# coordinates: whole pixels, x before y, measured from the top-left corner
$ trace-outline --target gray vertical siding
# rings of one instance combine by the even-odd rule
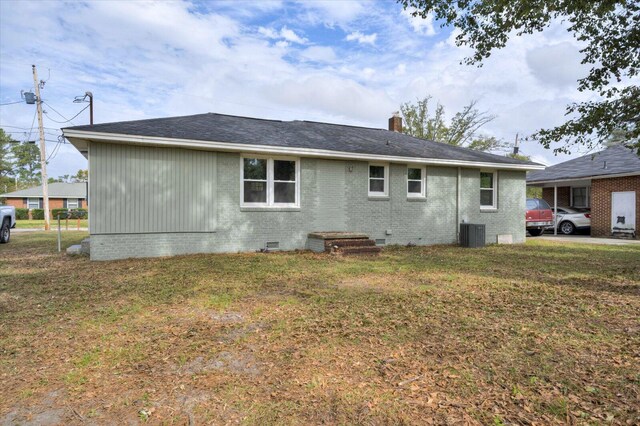
[[[90,234],[153,233],[178,232],[212,232],[216,230],[217,214],[217,154],[213,152],[172,149],[152,149],[145,147],[93,143],[90,151],[91,172],[90,187],[92,216]]]
[[[368,198],[368,162],[300,158],[300,209],[261,209],[240,207],[240,157],[238,153],[213,152],[93,143],[89,157],[91,176],[91,258],[100,260],[207,252],[249,251],[264,248],[268,241],[277,241],[283,250],[306,248],[308,232],[341,230],[367,233],[373,239],[385,239],[387,244],[447,244],[456,242],[458,227],[456,222],[457,184],[458,169],[454,167],[427,167],[427,198],[418,200],[408,199],[406,184],[407,164],[390,164],[389,198],[380,200]],[[484,223],[487,227],[487,243],[495,243],[498,234],[512,234],[514,242],[524,242],[525,172],[500,171],[498,179],[498,209],[489,213],[480,210],[479,169],[462,169],[460,219],[471,223]]]

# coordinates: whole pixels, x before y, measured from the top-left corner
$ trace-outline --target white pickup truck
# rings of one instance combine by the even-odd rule
[[[15,227],[16,223],[15,207],[11,206],[0,206],[0,243],[8,243],[10,239],[10,229]]]

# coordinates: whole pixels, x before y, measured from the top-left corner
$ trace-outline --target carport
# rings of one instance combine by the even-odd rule
[[[599,152],[587,155],[548,167],[544,170],[530,172],[527,176],[527,186],[542,187],[542,198],[557,211],[558,207],[585,208],[591,210],[591,237],[637,238],[640,227],[640,168],[640,158],[633,150],[620,145],[616,145]],[[557,235],[557,214],[554,218],[554,235]]]

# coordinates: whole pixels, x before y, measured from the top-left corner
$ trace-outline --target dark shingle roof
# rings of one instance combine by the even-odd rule
[[[521,165],[538,165],[535,163],[522,161],[506,157],[419,139],[403,134],[380,129],[306,121],[284,121],[260,119],[209,113],[196,115],[109,123],[71,127],[62,130],[86,131],[179,139],[184,139],[282,147],[316,149],[353,153],[422,158],[480,162]]]
[[[48,194],[50,198],[86,198],[86,183],[83,182],[79,183],[66,183],[56,182],[54,183],[49,183],[48,188]],[[11,198],[20,198],[27,197],[38,198],[42,197],[42,186],[37,186],[3,194],[0,194],[0,197]]]
[[[584,178],[594,176],[601,176],[634,173],[640,173],[640,157],[632,150],[621,145],[617,145],[596,153],[587,155],[548,167],[544,170],[529,172],[527,178],[528,183],[542,182],[558,180],[566,180]]]

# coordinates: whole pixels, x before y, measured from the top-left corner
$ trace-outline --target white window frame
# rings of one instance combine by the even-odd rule
[[[414,165],[409,164],[407,167],[407,197],[412,198],[426,198],[426,166]],[[409,169],[421,169],[421,180],[420,178],[421,186],[421,193],[415,193],[409,192],[409,182],[416,182],[419,180],[413,179],[409,179]]]
[[[32,209],[39,209],[40,207],[40,199],[38,198],[27,198],[27,208],[31,210]],[[31,205],[33,202],[34,199],[35,201],[36,207],[31,207]]]
[[[496,210],[497,208],[498,179],[498,172],[495,170],[480,170],[480,179],[482,174],[482,173],[491,174],[493,175],[493,180],[492,178],[493,186],[491,190],[493,193],[492,201],[492,205],[488,206],[484,206],[480,204],[480,210]],[[481,188],[481,178],[479,181],[480,192],[490,190],[487,188]],[[479,200],[481,204],[481,196]]]
[[[573,187],[574,186],[570,187],[570,207],[584,208],[588,208],[590,205],[590,186],[579,186]],[[581,188],[585,188],[586,191],[585,200],[586,205],[581,206],[575,205],[574,204],[574,199],[573,195],[574,189],[583,189]]]
[[[369,197],[388,197],[389,191],[389,163],[369,163],[367,170],[367,188]],[[382,180],[379,178],[370,178],[370,168],[373,166],[380,167],[384,167],[384,178],[382,178],[384,187],[384,192],[374,191],[370,191],[370,184],[371,180]]]
[[[80,208],[79,199],[77,198],[67,198],[66,204],[68,209],[76,209]],[[75,205],[76,206],[72,207],[69,205],[70,200],[75,200]]]
[[[267,209],[272,208],[300,208],[300,159],[297,157],[255,155],[251,154],[242,154],[240,157],[240,206],[251,208],[263,208]],[[267,160],[267,178],[266,183],[267,187],[266,202],[262,203],[249,203],[244,201],[244,159],[260,159]],[[275,181],[274,176],[274,160],[291,161],[295,162],[295,203],[278,203],[274,202],[275,194],[274,195],[275,182],[285,182],[283,181]]]

